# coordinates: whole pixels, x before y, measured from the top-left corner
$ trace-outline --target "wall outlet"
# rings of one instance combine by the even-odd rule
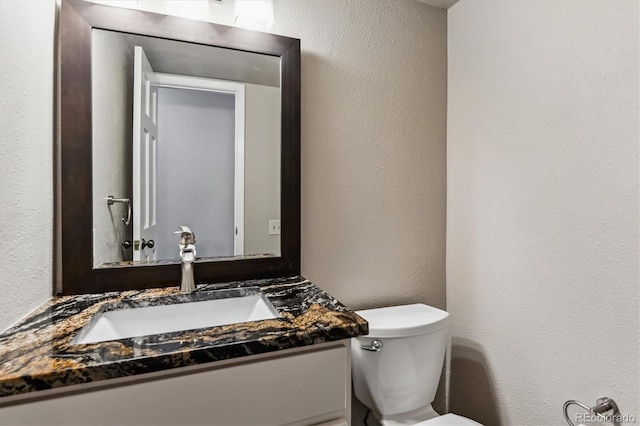
[[[269,220],[269,235],[280,235],[281,233],[281,227],[280,220]]]

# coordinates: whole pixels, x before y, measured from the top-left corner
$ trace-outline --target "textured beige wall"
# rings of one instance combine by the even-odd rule
[[[55,1],[51,0],[4,1],[0,2],[0,330],[6,328],[50,297],[52,293],[53,255],[53,113]]]
[[[454,344],[449,408],[490,425],[565,425],[561,407],[567,399],[577,399],[591,405],[602,396],[614,398],[622,411],[640,419],[639,370],[640,365],[638,244],[639,52],[639,3],[635,1],[462,1],[449,9],[448,202],[447,239],[447,306],[452,316]]]
[[[302,271],[305,276],[352,308],[419,302],[445,307],[446,104],[446,11],[410,0],[345,1],[341,0],[315,1],[275,1],[276,24],[273,31],[302,39]]]

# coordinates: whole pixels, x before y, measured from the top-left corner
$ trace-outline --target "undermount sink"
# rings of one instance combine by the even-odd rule
[[[97,313],[74,339],[73,344],[83,344],[182,331],[277,318],[278,314],[275,308],[258,287],[241,289],[200,292],[178,296],[167,304],[148,306],[149,303],[168,303],[159,299],[152,300],[136,301],[119,309],[111,307]],[[137,308],[136,304],[145,304]]]

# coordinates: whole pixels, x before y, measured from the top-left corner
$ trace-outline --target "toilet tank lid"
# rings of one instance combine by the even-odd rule
[[[365,319],[369,325],[369,332],[368,337],[404,337],[428,333],[438,330],[447,326],[448,322],[449,313],[445,311],[423,304],[412,304],[379,308],[357,311],[356,313]]]

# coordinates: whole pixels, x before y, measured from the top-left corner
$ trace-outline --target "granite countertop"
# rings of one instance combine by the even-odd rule
[[[200,285],[194,293],[182,294],[177,287],[54,297],[18,323],[0,334],[0,398],[13,395],[159,371],[350,338],[368,333],[367,322],[309,281],[301,277],[280,278]],[[72,344],[73,340],[94,315],[100,311],[202,300],[203,292],[214,290],[228,290],[235,293],[249,291],[251,287],[259,287],[278,312],[279,318],[191,330],[86,344]]]

